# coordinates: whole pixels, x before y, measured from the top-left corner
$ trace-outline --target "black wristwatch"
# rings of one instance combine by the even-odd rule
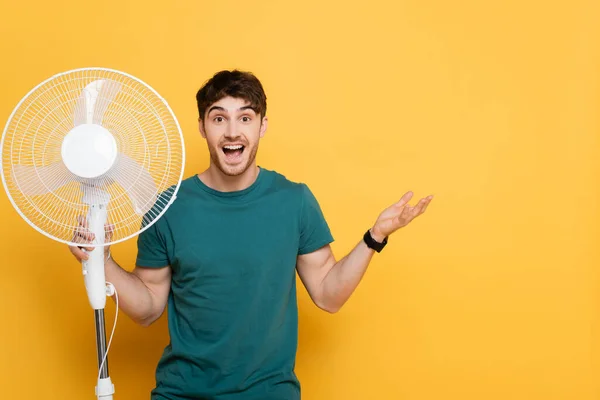
[[[379,253],[384,248],[388,241],[387,237],[384,238],[383,242],[378,242],[371,236],[370,229],[365,232],[363,239],[367,246],[372,249]]]

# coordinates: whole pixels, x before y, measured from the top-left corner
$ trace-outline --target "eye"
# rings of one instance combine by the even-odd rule
[[[248,116],[243,116],[242,119],[243,122],[250,122],[251,120],[252,119]]]
[[[217,123],[219,123],[223,122],[224,118],[222,116],[218,116],[214,118],[213,121]]]

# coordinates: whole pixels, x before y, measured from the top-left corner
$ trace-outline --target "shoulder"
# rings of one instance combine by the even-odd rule
[[[304,182],[293,180],[289,178],[282,173],[272,170],[266,169],[261,167],[262,171],[265,175],[266,180],[269,182],[269,187],[274,190],[281,191],[285,191],[298,196],[304,195],[305,192],[309,190],[308,185]]]
[[[192,176],[182,180],[182,181],[159,191],[153,206],[144,216],[144,223],[149,223],[156,219],[159,221],[170,214],[176,209],[180,207],[193,194],[194,184],[193,182],[194,176]]]
[[[179,206],[183,206],[191,200],[196,200],[203,192],[200,185],[198,183],[198,176],[194,174],[181,180],[180,185],[173,185],[162,193],[169,193],[174,195],[172,206],[178,205]]]
[[[199,187],[198,182],[197,184],[198,176],[194,174],[185,178],[180,182],[179,187],[177,191],[177,197],[189,195],[192,193],[196,192]],[[170,188],[172,190],[177,186],[175,185]]]
[[[307,182],[293,180],[278,172],[270,170],[266,170],[262,169],[269,177],[268,179],[270,183],[268,191],[272,194],[277,194],[283,204],[292,204],[299,208],[302,213],[307,209],[318,208],[320,207],[318,200]]]

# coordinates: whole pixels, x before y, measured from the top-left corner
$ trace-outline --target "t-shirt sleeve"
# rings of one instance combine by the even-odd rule
[[[160,232],[159,226],[159,221],[157,221],[138,235],[137,246],[138,244],[138,251],[136,261],[136,265],[143,267],[163,267],[169,265],[169,262],[167,250],[164,238]]]
[[[306,254],[317,250],[325,245],[330,243],[334,240],[329,227],[325,219],[320,206],[316,198],[306,184],[301,184],[302,201],[300,221],[300,240],[298,252],[299,255]]]

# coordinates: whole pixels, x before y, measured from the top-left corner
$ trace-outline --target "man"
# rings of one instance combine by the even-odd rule
[[[297,338],[296,271],[314,303],[323,310],[333,313],[340,309],[360,282],[375,251],[380,251],[387,241],[387,237],[425,211],[433,196],[422,199],[414,206],[407,205],[413,193],[407,192],[399,202],[384,210],[352,251],[338,261],[329,247],[333,238],[317,201],[306,184],[291,182],[279,173],[257,166],[255,159],[260,140],[267,130],[266,97],[260,81],[252,74],[235,70],[218,72],[198,91],[199,129],[211,152],[209,169],[183,180],[175,201],[158,221],[139,235],[136,267],[130,274],[109,258],[105,265],[106,277],[118,290],[121,309],[140,325],[148,326],[158,319],[167,306],[170,340],[158,365],[152,399],[289,400],[300,399],[300,386],[294,372]],[[86,256],[79,246],[70,249],[79,260]]]

